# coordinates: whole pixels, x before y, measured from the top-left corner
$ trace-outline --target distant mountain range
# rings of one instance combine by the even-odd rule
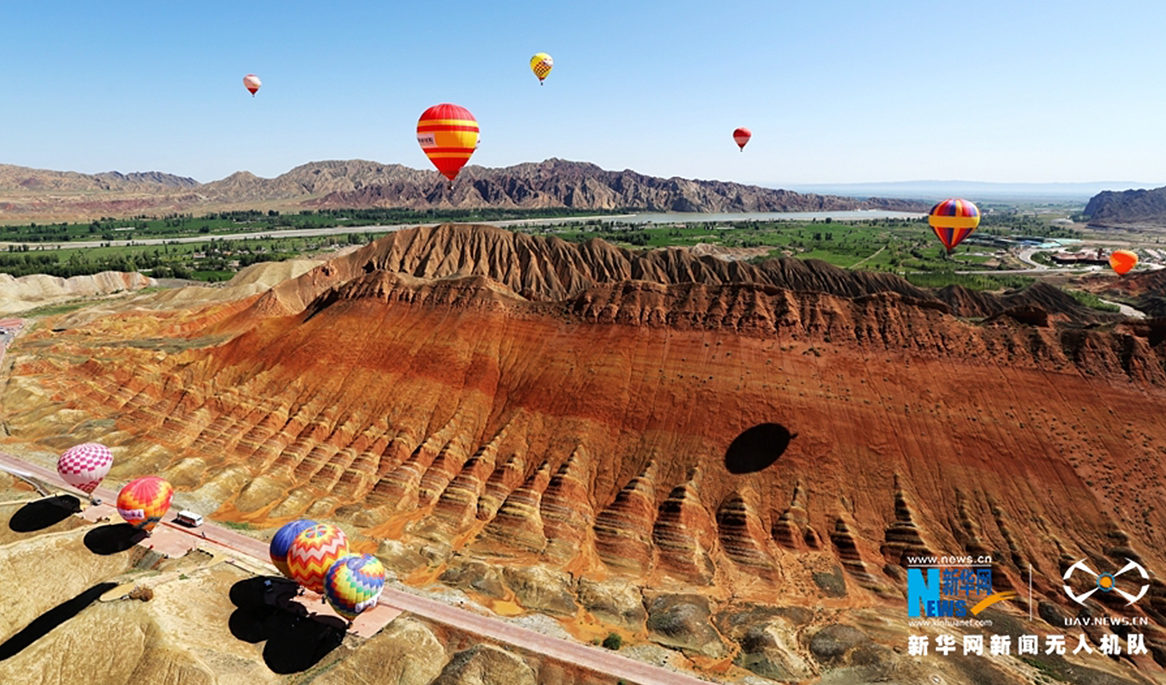
[[[790,189],[800,192],[812,192],[854,197],[866,197],[870,196],[912,198],[935,201],[951,196],[961,196],[976,201],[1002,200],[1007,201],[1029,200],[1034,201],[1086,201],[1099,192],[1148,187],[1155,184],[1127,181],[1110,181],[1059,183],[1002,183],[963,181],[920,180],[916,181],[862,183],[846,184],[789,184]],[[777,184],[762,184],[770,187]]]
[[[1091,198],[1083,213],[1089,217],[1091,224],[1099,226],[1121,226],[1140,225],[1166,227],[1166,186],[1153,189],[1127,190],[1123,192],[1104,191]]]
[[[589,163],[552,159],[539,163],[526,163],[498,169],[470,166],[464,169],[450,189],[437,172],[360,160],[312,162],[269,180],[244,171],[210,183],[159,172],[122,174],[115,171],[92,175],[0,165],[0,219],[54,219],[209,211],[243,208],[282,209],[400,207],[415,209],[442,208],[558,208],[671,212],[741,212],[838,211],[868,209],[926,211],[925,202],[872,198],[867,199],[803,193],[728,182],[646,176],[630,170],[608,171]]]

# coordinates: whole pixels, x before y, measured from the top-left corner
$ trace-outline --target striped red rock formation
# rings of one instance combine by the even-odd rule
[[[745,487],[736,491],[723,501],[717,511],[716,518],[720,543],[728,556],[746,572],[771,580],[779,576],[773,555],[769,547],[769,538],[757,512],[757,493],[751,488]]]
[[[551,469],[549,463],[544,461],[530,477],[506,499],[474,544],[475,549],[490,554],[503,553],[507,550],[541,553],[546,547],[547,541],[540,511],[543,494],[551,480]]]
[[[506,499],[523,481],[525,462],[519,455],[513,454],[503,463],[498,463],[493,472],[487,480],[484,492],[479,499],[477,507],[477,518],[481,520],[488,520],[492,518]]]
[[[818,535],[809,524],[809,516],[806,510],[806,496],[800,482],[795,487],[791,503],[787,509],[775,520],[771,530],[772,537],[776,543],[787,549],[794,550],[815,549],[820,548],[821,542]]]
[[[667,573],[691,582],[710,583],[715,571],[711,556],[717,537],[716,526],[712,516],[702,502],[700,492],[701,472],[698,468],[692,470],[686,482],[674,488],[659,507],[652,535],[653,541],[657,548],[660,568]]]
[[[651,566],[653,557],[652,531],[656,516],[655,507],[657,463],[654,459],[648,462],[643,471],[620,490],[613,502],[596,516],[593,529],[595,534],[597,551],[600,558],[610,569],[626,574],[639,575],[646,573]]]
[[[591,525],[595,517],[594,511],[590,502],[592,476],[591,459],[586,449],[580,446],[575,449],[552,477],[541,499],[540,510],[544,532],[548,542],[545,553],[549,559],[563,564],[594,545]]]

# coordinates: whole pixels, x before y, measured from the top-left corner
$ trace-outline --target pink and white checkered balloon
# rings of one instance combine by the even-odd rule
[[[101,481],[108,473],[113,461],[113,456],[110,450],[103,445],[96,443],[84,443],[71,448],[60,456],[57,466],[58,472],[67,483],[87,493],[91,494]]]

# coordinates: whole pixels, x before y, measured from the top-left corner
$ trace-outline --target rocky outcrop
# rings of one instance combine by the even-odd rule
[[[529,610],[563,616],[573,616],[579,611],[573,595],[574,582],[570,574],[550,570],[540,566],[508,566],[503,569],[503,576],[508,587],[513,591],[515,598],[521,606]]]
[[[0,272],[0,315],[19,312],[54,303],[134,291],[157,285],[156,281],[137,272],[127,273],[109,271],[91,275],[63,278],[41,274],[16,277]]]
[[[431,685],[538,685],[534,670],[520,657],[506,650],[490,645],[480,644],[454,654]]]
[[[705,656],[719,658],[727,655],[727,648],[710,622],[711,607],[708,599],[701,595],[659,595],[648,602],[648,616],[646,625],[652,638],[662,644]]]
[[[579,604],[599,620],[625,629],[635,633],[643,629],[646,614],[640,589],[629,583],[618,581],[596,581],[583,577],[578,580],[576,591]]]

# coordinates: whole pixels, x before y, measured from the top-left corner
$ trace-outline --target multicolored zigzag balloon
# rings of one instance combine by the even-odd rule
[[[377,558],[368,554],[350,555],[335,562],[327,572],[324,583],[324,593],[328,602],[339,615],[351,620],[367,609],[375,605],[385,586],[385,569]]]

